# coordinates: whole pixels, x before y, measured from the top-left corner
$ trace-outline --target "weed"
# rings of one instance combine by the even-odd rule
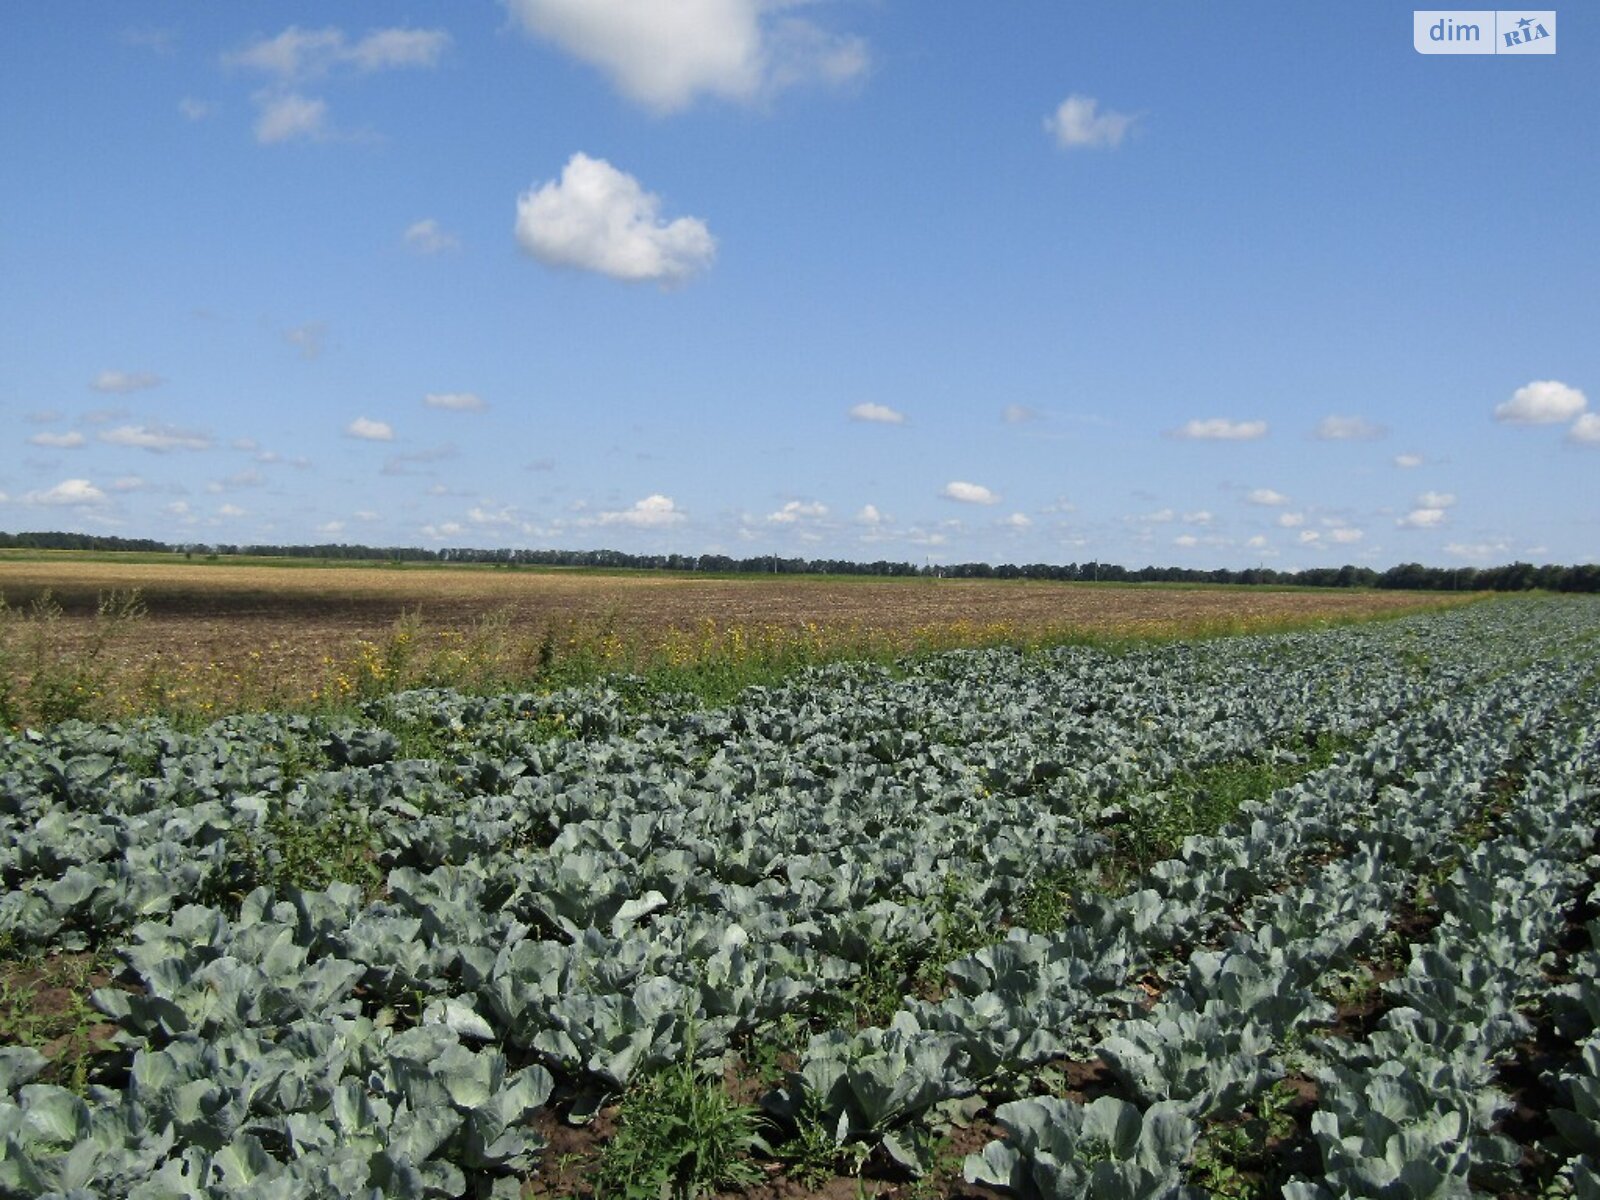
[[[749,1159],[750,1151],[768,1149],[758,1132],[757,1110],[734,1103],[718,1080],[706,1077],[693,1061],[694,1041],[691,1035],[681,1062],[636,1084],[623,1096],[617,1132],[600,1155],[595,1192],[603,1200],[692,1200],[717,1188],[745,1186],[761,1178],[761,1173]]]
[[[109,962],[100,954],[63,954],[50,956],[34,955],[0,964],[0,1045],[22,1045],[41,1051],[50,1061],[41,1078],[81,1093],[87,1089],[95,1061],[105,1050],[104,1019],[88,1004],[95,976],[105,974]]]
[[[262,829],[254,832],[234,829],[227,836],[232,875],[225,886],[236,899],[261,885],[279,891],[288,886],[304,890],[324,888],[334,881],[356,885],[368,896],[375,895],[383,883],[383,872],[374,858],[378,843],[364,811],[344,804],[336,804],[320,815],[279,811],[269,815]]]

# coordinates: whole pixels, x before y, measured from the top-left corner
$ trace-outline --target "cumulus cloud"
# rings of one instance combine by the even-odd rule
[[[457,236],[441,227],[438,221],[432,218],[425,218],[412,223],[403,233],[403,241],[406,246],[420,254],[431,255],[457,249],[461,246]]]
[[[667,223],[659,218],[660,198],[642,188],[637,179],[606,162],[577,152],[566,164],[559,181],[551,181],[518,197],[515,231],[517,241],[527,253],[549,266],[591,270],[627,282],[653,281],[665,284],[681,283],[711,265],[717,245],[703,220],[684,216]]]
[[[26,503],[37,505],[69,507],[88,507],[103,504],[108,497],[87,479],[66,479],[46,490],[29,492],[23,498]]]
[[[848,413],[851,420],[865,422],[893,424],[903,424],[907,418],[903,413],[886,405],[869,402],[855,404]]]
[[[146,490],[149,485],[142,477],[135,475],[120,476],[112,483],[111,488],[114,492],[125,493],[137,492]]]
[[[633,0],[507,0],[511,13],[527,33],[552,43],[574,57],[601,70],[621,93],[661,114],[681,110],[702,94],[740,102],[755,102],[790,86],[813,81],[838,85],[863,75],[871,64],[865,43],[860,38],[836,35],[808,21],[784,13],[794,5],[763,0],[676,0],[669,4]]]
[[[239,507],[230,503],[223,503],[217,510],[217,515],[224,518],[236,518],[246,515],[246,511]]]
[[[1438,507],[1417,507],[1402,518],[1397,519],[1396,524],[1402,528],[1423,529],[1436,528],[1444,522],[1446,515],[1445,509]]]
[[[945,498],[960,502],[987,505],[998,503],[1001,497],[985,486],[963,481],[953,481],[946,484],[940,494]]]
[[[874,504],[865,504],[857,513],[854,519],[856,523],[869,526],[877,526],[883,524],[887,519]]]
[[[430,393],[425,396],[424,403],[428,407],[452,411],[479,412],[486,411],[488,404],[474,393]]]
[[[1275,522],[1282,528],[1296,528],[1304,525],[1306,520],[1305,515],[1301,513],[1280,513]]]
[[[389,423],[361,416],[354,419],[346,426],[344,432],[346,436],[360,440],[391,441],[394,436],[392,427]]]
[[[178,449],[195,450],[205,450],[211,448],[211,439],[204,434],[163,426],[126,425],[103,431],[98,435],[100,441],[110,444],[162,453]]]
[[[317,532],[324,535],[335,535],[343,531],[345,527],[345,522],[338,520],[331,520],[317,527]]]
[[[1322,420],[1317,427],[1316,436],[1323,440],[1372,440],[1382,435],[1383,428],[1358,416],[1346,416],[1330,415]]]
[[[265,145],[275,144],[299,139],[308,140],[320,140],[329,137],[328,108],[323,100],[302,95],[296,92],[257,96],[259,111],[254,128],[256,142]]]
[[[1206,510],[1196,510],[1198,511],[1187,512],[1182,515],[1182,521],[1187,524],[1198,525],[1209,525],[1214,519],[1213,514]]]
[[[1251,491],[1246,498],[1248,503],[1261,506],[1282,506],[1289,503],[1289,497],[1270,488],[1258,488]]]
[[[1173,544],[1180,547],[1187,548],[1192,548],[1199,544],[1199,538],[1191,534],[1182,534],[1177,536],[1173,540]]]
[[[1332,529],[1327,535],[1334,543],[1349,545],[1357,543],[1364,539],[1365,535],[1363,530],[1349,527],[1341,527]]]
[[[1203,440],[1255,440],[1267,435],[1268,427],[1266,421],[1237,421],[1221,418],[1189,420],[1184,426],[1172,432],[1173,436],[1186,439]]]
[[[814,502],[788,501],[777,511],[770,514],[765,518],[768,522],[782,524],[792,524],[803,520],[820,518],[826,515],[828,510],[824,504]]]
[[[113,393],[126,393],[153,388],[164,382],[161,376],[148,372],[128,372],[116,370],[106,370],[100,372],[89,385],[96,391]]]
[[[1434,491],[1428,491],[1418,495],[1415,507],[1425,509],[1437,508],[1442,509],[1451,507],[1456,504],[1457,498],[1454,494]]]
[[[1554,424],[1574,419],[1585,410],[1587,403],[1584,393],[1559,381],[1548,380],[1531,382],[1516,390],[1511,399],[1497,406],[1493,415],[1497,421],[1511,424],[1528,425]]]
[[[686,514],[678,509],[672,498],[659,494],[652,494],[624,510],[600,512],[596,518],[601,525],[619,525],[640,528],[659,528],[678,524],[686,519]]]
[[[1575,443],[1587,445],[1600,445],[1600,414],[1585,412],[1578,417],[1566,435],[1567,440]]]
[[[1099,109],[1099,102],[1094,98],[1079,94],[1072,94],[1062,101],[1054,113],[1045,118],[1044,128],[1054,136],[1059,147],[1066,149],[1091,148],[1113,148],[1119,145],[1136,120],[1134,115]]]
[[[1019,512],[1014,512],[999,521],[1000,525],[1017,530],[1026,530],[1034,524],[1026,514]]]
[[[1041,419],[1041,414],[1028,406],[1013,403],[1006,405],[1002,411],[1002,419],[1007,424],[1023,424]]]
[[[42,432],[29,437],[28,441],[32,444],[45,447],[65,449],[81,447],[87,441],[81,432],[71,431],[64,433]]]
[[[1425,460],[1422,455],[1411,453],[1404,453],[1395,456],[1393,460],[1394,465],[1403,469],[1412,469],[1422,466]]]

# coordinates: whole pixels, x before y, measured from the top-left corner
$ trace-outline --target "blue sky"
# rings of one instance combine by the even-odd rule
[[[8,5],[0,25],[0,529],[72,529],[175,541],[562,547],[933,561],[1101,561],[1205,567],[1576,562],[1600,559],[1599,11],[1561,8],[1555,55],[1423,56],[1412,48],[1412,9],[1390,4],[928,4],[901,0],[508,0],[504,3]]]

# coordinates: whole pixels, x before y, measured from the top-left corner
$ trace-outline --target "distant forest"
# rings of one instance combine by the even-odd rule
[[[588,567],[745,574],[836,574],[874,576],[1019,579],[1082,581],[1199,583],[1430,590],[1600,592],[1600,564],[1537,566],[1521,562],[1492,567],[1432,567],[1410,562],[1381,571],[1349,565],[1284,572],[1262,567],[1237,570],[1146,566],[1136,569],[1102,562],[1005,564],[970,563],[922,566],[907,562],[813,559],[768,555],[735,559],[724,555],[639,555],[610,550],[558,550],[386,547],[340,544],[294,545],[169,544],[152,540],[61,532],[0,533],[0,548],[171,553],[205,557],[260,556],[331,560],[485,564],[511,568],[523,566]]]

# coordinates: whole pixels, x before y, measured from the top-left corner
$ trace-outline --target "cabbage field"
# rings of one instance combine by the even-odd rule
[[[253,714],[186,731],[155,719],[112,725],[67,724],[0,739],[0,943],[13,980],[61,961],[84,963],[90,1044],[69,1063],[59,1043],[17,1038],[0,1048],[0,1196],[301,1197],[796,1195],[849,1178],[852,1195],[1072,1197],[1600,1195],[1600,604],[1575,598],[1502,601],[1318,632],[1105,650],[963,651],[883,666],[824,666],[714,710],[630,682],[536,696],[413,691],[369,703],[360,719]]]

